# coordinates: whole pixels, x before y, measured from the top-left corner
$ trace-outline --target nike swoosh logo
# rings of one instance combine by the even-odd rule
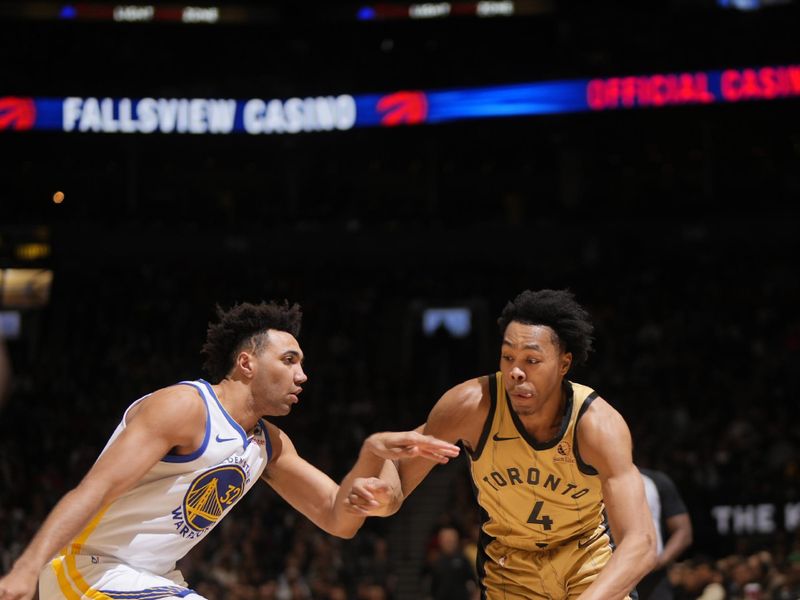
[[[584,542],[578,541],[577,545],[580,550],[591,544],[598,539],[604,535],[609,531],[607,525],[603,530],[594,536],[593,536]]]
[[[504,441],[516,439],[519,439],[520,436],[506,437],[501,437],[497,434],[494,434],[492,439],[495,441]]]
[[[222,438],[218,433],[215,439],[219,443],[220,443],[237,440],[236,439],[235,437],[229,438]]]

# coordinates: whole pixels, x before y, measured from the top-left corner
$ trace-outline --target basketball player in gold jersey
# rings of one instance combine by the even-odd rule
[[[592,389],[566,379],[572,366],[584,363],[591,348],[593,327],[586,312],[567,290],[525,291],[506,305],[498,321],[503,335],[498,373],[463,382],[446,392],[434,406],[422,431],[449,442],[461,441],[466,449],[477,499],[483,519],[477,563],[483,599],[612,600],[635,597],[634,586],[655,565],[655,533],[640,474],[632,462],[631,434],[622,416]],[[398,462],[403,494],[407,496],[431,470],[430,464],[412,457]]]

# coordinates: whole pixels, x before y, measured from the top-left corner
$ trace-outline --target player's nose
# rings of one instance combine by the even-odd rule
[[[525,380],[525,373],[518,367],[514,367],[511,372],[510,375],[513,380],[519,382]]]

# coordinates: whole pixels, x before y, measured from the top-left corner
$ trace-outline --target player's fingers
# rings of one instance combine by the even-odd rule
[[[439,447],[443,449],[446,448],[453,451],[458,451],[458,446],[446,441],[440,439],[432,435],[422,434],[415,431],[411,431],[409,432],[405,432],[402,437],[408,441],[408,445],[414,444],[417,445],[425,445]]]
[[[419,456],[426,459],[439,463],[444,464],[450,461],[450,457],[439,454],[435,452],[422,452]]]
[[[352,505],[361,507],[378,506],[379,504],[375,498],[371,493],[365,494],[359,494],[352,491],[348,498],[348,499]]]
[[[381,481],[377,478],[372,477],[368,478],[357,478],[355,479],[349,492],[349,495],[354,494],[368,499],[372,499],[371,493],[371,489],[374,485],[374,481]]]
[[[358,516],[365,516],[363,517],[369,516],[369,512],[365,509],[361,507],[356,506],[349,504],[345,504],[345,511],[346,513]]]
[[[444,455],[454,457],[458,455],[461,449],[458,446],[431,436],[422,436],[425,438],[418,443],[419,446],[428,450],[437,452]]]
[[[413,431],[400,434],[394,441],[393,446],[405,449],[416,447],[415,448],[432,450],[448,456],[457,456],[460,451],[458,446],[429,435],[424,435]]]
[[[376,478],[364,483],[364,489],[373,495],[387,491],[392,487],[386,482],[382,480]]]

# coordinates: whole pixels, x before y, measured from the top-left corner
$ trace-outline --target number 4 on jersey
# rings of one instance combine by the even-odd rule
[[[540,516],[540,512],[543,505],[543,501],[537,501],[535,504],[527,522],[529,523],[538,524],[542,525],[545,531],[551,530],[553,522],[549,516],[545,515]]]

